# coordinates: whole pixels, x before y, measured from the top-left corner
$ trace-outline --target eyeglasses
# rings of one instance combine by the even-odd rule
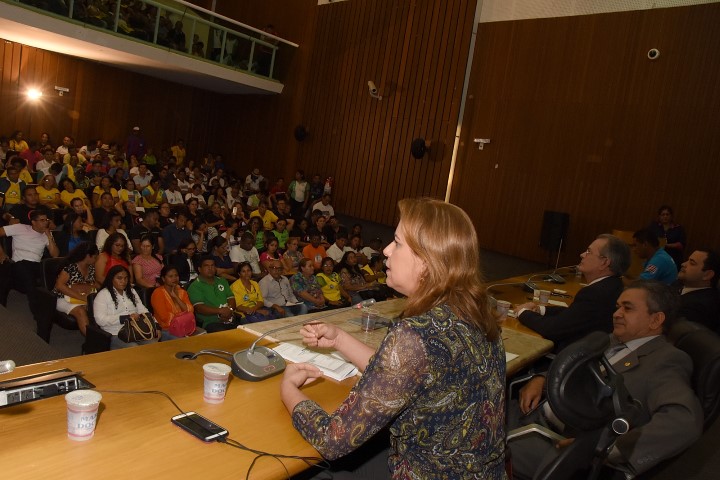
[[[283,267],[276,266],[272,266],[268,268],[271,270],[282,270]]]

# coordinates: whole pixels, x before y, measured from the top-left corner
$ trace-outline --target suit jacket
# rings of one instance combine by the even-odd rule
[[[628,433],[619,437],[609,460],[624,469],[629,468],[636,475],[647,470],[661,461],[678,454],[687,448],[700,437],[703,427],[703,413],[700,403],[690,386],[690,378],[692,370],[692,361],[688,355],[670,344],[662,335],[643,345],[613,365],[616,371],[623,375],[625,384],[630,394],[642,403],[642,415]]]
[[[613,328],[612,317],[618,299],[624,288],[623,282],[619,276],[612,276],[585,287],[578,291],[572,304],[568,307],[546,307],[546,312],[544,316],[528,310],[522,313],[518,318],[520,322],[555,343],[555,352],[595,331],[611,332]]]
[[[702,324],[706,326],[712,330],[720,333],[720,292],[715,288],[703,288],[705,289],[695,290],[680,296],[681,306],[678,316],[684,317],[688,320]]]

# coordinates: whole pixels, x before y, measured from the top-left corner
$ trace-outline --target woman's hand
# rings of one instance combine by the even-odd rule
[[[286,366],[282,381],[283,386],[290,386],[295,388],[299,388],[309,383],[322,376],[322,372],[315,366],[305,363],[291,363]]]
[[[337,325],[322,323],[313,323],[305,325],[301,328],[300,332],[303,337],[303,343],[304,343],[312,347],[327,348],[333,348],[337,349],[337,339],[345,332],[336,326]]]

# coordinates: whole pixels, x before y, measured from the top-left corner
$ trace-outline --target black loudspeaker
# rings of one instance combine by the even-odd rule
[[[566,238],[570,218],[569,213],[549,211],[544,211],[541,235],[539,245],[540,247],[551,252],[558,252],[561,246],[561,241]]]

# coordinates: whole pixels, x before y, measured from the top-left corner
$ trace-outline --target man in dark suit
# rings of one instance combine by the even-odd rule
[[[624,377],[624,383],[631,396],[641,402],[642,410],[635,426],[627,433],[619,437],[608,457],[608,465],[634,476],[646,471],[663,460],[679,454],[697,440],[702,432],[703,418],[702,408],[690,385],[692,362],[688,355],[669,344],[662,333],[676,317],[679,306],[679,296],[667,286],[657,281],[637,281],[630,285],[619,297],[613,319],[611,346],[605,354],[613,368]],[[539,463],[549,455],[557,455],[561,450],[547,443],[540,447],[534,442],[531,447],[524,441],[509,442],[513,453],[513,466],[519,477],[532,476]],[[519,409],[526,415],[540,404],[546,377],[539,375],[534,377],[520,390]],[[554,415],[546,403],[529,416],[529,423],[538,423],[534,415],[552,424]],[[561,432],[567,435],[573,432]]]
[[[623,283],[621,277],[630,265],[630,250],[626,243],[612,235],[604,234],[598,236],[581,255],[581,261],[578,266],[588,284],[578,292],[570,307],[540,306],[530,302],[515,307],[520,322],[555,343],[555,351],[559,351],[566,346],[593,331],[603,331],[610,332],[612,328],[612,316],[616,301],[623,289]]]
[[[709,249],[700,249],[693,252],[688,259],[682,264],[678,277],[683,287],[681,291],[681,305],[679,316],[684,317],[688,320],[702,324],[715,331],[720,331],[720,293],[717,288],[720,277],[720,253]]]

